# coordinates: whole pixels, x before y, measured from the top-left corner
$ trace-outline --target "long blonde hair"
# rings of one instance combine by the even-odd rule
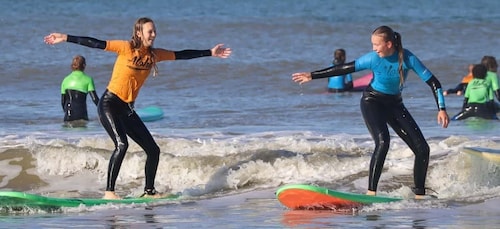
[[[390,27],[386,26],[381,26],[379,27],[373,31],[372,35],[375,35],[380,36],[384,38],[384,41],[391,41],[396,49],[398,53],[398,64],[399,62],[398,70],[400,77],[400,87],[403,87],[404,81],[404,72],[403,67],[404,55],[404,51],[403,49],[401,35],[397,32],[393,31]]]
[[[149,22],[154,24],[154,21],[151,19],[146,17],[142,17],[142,18],[137,19],[134,25],[131,41],[130,42],[133,49],[136,50],[140,49],[143,45],[143,43],[141,39],[137,34],[139,31],[142,35],[143,30],[143,26],[145,23],[149,23]],[[156,64],[156,56],[154,52],[152,51],[153,47],[148,47],[148,52],[151,54],[153,63],[153,75],[154,77],[158,75],[158,68]]]

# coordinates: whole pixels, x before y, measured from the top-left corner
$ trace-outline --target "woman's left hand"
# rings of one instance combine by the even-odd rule
[[[218,44],[211,49],[212,56],[217,57],[223,58],[227,58],[231,55],[232,51],[230,48],[226,48],[222,46],[225,44]]]
[[[449,117],[446,111],[444,110],[440,110],[438,113],[437,117],[438,123],[439,124],[441,124],[443,128],[447,128],[447,127],[449,123]]]

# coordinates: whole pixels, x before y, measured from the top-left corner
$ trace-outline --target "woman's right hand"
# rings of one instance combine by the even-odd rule
[[[52,33],[44,37],[44,42],[47,44],[53,45],[58,43],[63,42],[67,40],[67,34],[56,33]]]
[[[299,73],[296,73],[292,74],[292,80],[297,83],[302,84],[308,82],[312,80],[311,73],[309,72],[303,72]]]

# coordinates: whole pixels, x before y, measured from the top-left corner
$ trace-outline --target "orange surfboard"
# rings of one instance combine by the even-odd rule
[[[316,186],[301,184],[292,184],[290,185],[286,185],[279,188],[276,193],[277,199],[285,206],[291,209],[304,210],[331,210],[348,209],[360,207],[364,205],[376,203],[384,203],[398,201],[402,200],[402,198],[393,197],[375,196],[330,190],[326,188]]]

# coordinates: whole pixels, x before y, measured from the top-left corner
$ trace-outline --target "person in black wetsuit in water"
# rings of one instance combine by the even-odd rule
[[[86,59],[82,56],[78,55],[73,58],[71,66],[72,71],[69,75],[65,77],[61,84],[61,102],[62,108],[65,114],[64,119],[65,125],[70,127],[85,126],[86,122],[89,120],[88,115],[86,101],[87,95],[89,93],[95,105],[99,103],[99,98],[96,93],[93,78],[84,73],[86,65]]]

